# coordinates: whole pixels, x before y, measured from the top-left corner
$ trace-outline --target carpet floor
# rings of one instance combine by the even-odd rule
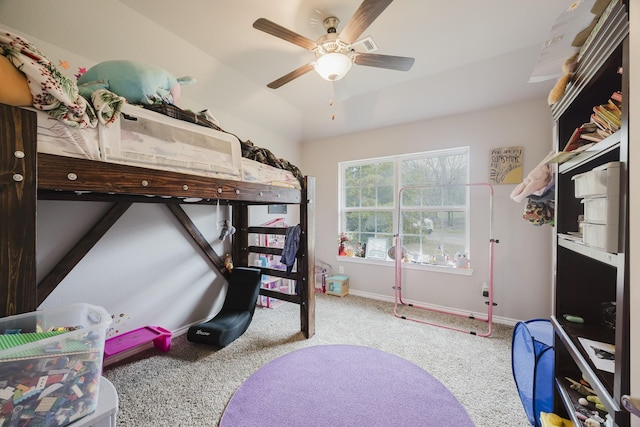
[[[318,427],[353,426],[382,427],[390,426],[399,427],[440,427],[448,425],[459,427],[473,427],[472,421],[464,408],[442,383],[418,366],[400,357],[370,347],[347,345],[321,345],[298,350],[280,357],[264,365],[244,382],[232,397],[222,416],[220,427],[254,426],[271,427],[301,427],[311,425]]]
[[[188,342],[185,335],[174,337],[170,352],[162,353],[152,348],[105,368],[104,375],[114,384],[119,396],[117,427],[160,426],[178,426],[183,427],[218,426],[225,409],[234,394],[249,377],[271,361],[297,350],[322,345],[350,345],[363,346],[389,353],[413,363],[434,377],[446,387],[464,407],[477,427],[530,427],[517,393],[511,370],[511,343],[512,327],[494,324],[494,332],[490,339],[400,319],[393,316],[393,304],[352,295],[342,298],[319,294],[316,300],[316,335],[306,340],[299,330],[299,306],[288,303],[274,309],[257,309],[252,323],[246,333],[228,347],[220,349]],[[457,317],[407,308],[406,315],[469,329],[481,329],[483,325]],[[309,405],[326,397],[319,395],[309,399]]]

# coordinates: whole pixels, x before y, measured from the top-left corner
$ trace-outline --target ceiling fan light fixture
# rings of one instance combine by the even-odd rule
[[[327,53],[318,57],[314,65],[315,71],[324,79],[330,81],[335,81],[339,80],[345,76],[351,68],[352,64],[352,60],[350,56],[340,53],[332,52],[334,53]]]

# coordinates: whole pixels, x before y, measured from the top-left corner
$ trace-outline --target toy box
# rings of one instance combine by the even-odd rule
[[[107,378],[102,377],[100,381],[98,405],[94,412],[71,424],[67,427],[116,427],[116,420],[119,403],[117,393],[112,383]]]
[[[64,426],[94,412],[97,405],[106,332],[111,322],[111,316],[103,308],[86,304],[75,304],[67,306],[0,318],[0,426]]]
[[[348,294],[349,290],[349,277],[345,275],[334,275],[326,278],[326,293],[330,295],[334,295],[342,297]]]

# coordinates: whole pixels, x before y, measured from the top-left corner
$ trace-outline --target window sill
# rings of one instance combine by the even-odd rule
[[[465,269],[425,264],[403,263],[402,268],[414,270],[430,271],[434,272],[459,275],[470,276],[474,273],[472,268]],[[362,264],[384,266],[393,268],[396,264],[392,261],[376,260],[358,257],[340,256],[336,256],[336,261],[358,264]]]

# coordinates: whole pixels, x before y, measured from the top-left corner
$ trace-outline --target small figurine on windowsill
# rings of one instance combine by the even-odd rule
[[[468,258],[466,254],[458,252],[456,252],[455,255],[455,264],[456,268],[466,269],[469,268],[470,263]]]
[[[347,247],[346,243],[350,241],[351,240],[351,236],[344,232],[341,232],[338,237],[338,241],[339,245],[338,250],[338,256],[348,256]]]

